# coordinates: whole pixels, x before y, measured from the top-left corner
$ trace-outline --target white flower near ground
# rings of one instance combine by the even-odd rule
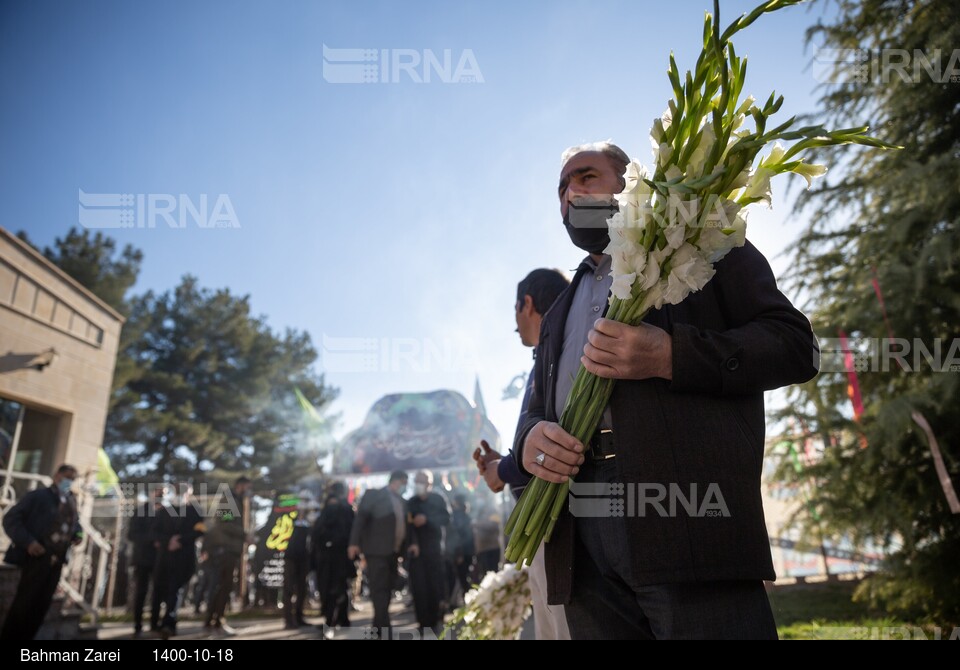
[[[456,611],[453,618],[444,633],[455,631],[457,639],[517,639],[525,621],[532,612],[529,576],[527,570],[517,570],[513,564],[507,564],[500,572],[488,572],[481,581],[480,585],[468,592],[464,597],[465,605]]]

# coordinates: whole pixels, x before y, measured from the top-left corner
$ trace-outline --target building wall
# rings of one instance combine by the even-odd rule
[[[102,445],[107,410],[122,322],[120,315],[6,230],[0,227],[0,396],[23,404],[33,412],[32,434],[25,423],[21,448],[29,448],[29,442],[46,442],[42,467],[48,469],[63,461],[73,463],[84,475],[96,465],[98,448]],[[41,372],[26,366],[32,358],[51,348],[57,352],[55,360]]]

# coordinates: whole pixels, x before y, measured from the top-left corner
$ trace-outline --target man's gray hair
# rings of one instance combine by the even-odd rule
[[[619,147],[609,140],[577,145],[569,148],[564,151],[561,158],[563,167],[571,159],[578,154],[588,152],[597,152],[605,154],[613,163],[620,166],[624,170],[630,162],[628,155]]]

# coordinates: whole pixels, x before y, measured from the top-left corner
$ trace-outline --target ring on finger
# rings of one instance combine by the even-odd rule
[[[544,464],[546,458],[546,454],[543,452],[539,452],[535,459],[535,461],[538,465],[542,467]]]

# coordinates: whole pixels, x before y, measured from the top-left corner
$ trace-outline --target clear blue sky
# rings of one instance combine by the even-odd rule
[[[238,229],[169,228],[108,230],[119,242],[141,247],[146,255],[137,291],[171,289],[186,272],[199,276],[203,285],[251,295],[255,312],[266,315],[271,327],[307,330],[320,350],[325,338],[366,338],[351,345],[374,352],[373,372],[329,372],[326,379],[342,391],[332,410],[343,413],[337,435],[358,426],[372,402],[385,393],[452,388],[472,399],[474,376],[479,375],[489,415],[509,442],[520,400],[500,401],[501,390],[514,375],[530,368],[531,357],[514,332],[515,284],[533,267],[575,268],[581,257],[560,226],[556,194],[560,152],[571,144],[610,138],[649,164],[648,130],[670,95],[665,68],[672,49],[682,69],[693,66],[709,1],[401,2],[72,1],[38,2],[15,0],[0,4],[0,225],[46,245],[78,223],[78,190],[94,193],[183,193],[198,202],[200,194],[228,194],[240,225]],[[746,90],[761,99],[775,88],[787,96],[782,116],[815,110],[816,91],[803,33],[827,8],[820,2],[763,18],[736,41],[738,52],[751,58]],[[323,47],[450,51],[454,62],[471,49],[484,83],[415,84],[403,73],[390,84],[331,84],[323,78]],[[781,181],[773,212],[755,212],[747,235],[782,273],[786,262],[774,258],[797,233]],[[759,0],[723,1],[723,25]]]

